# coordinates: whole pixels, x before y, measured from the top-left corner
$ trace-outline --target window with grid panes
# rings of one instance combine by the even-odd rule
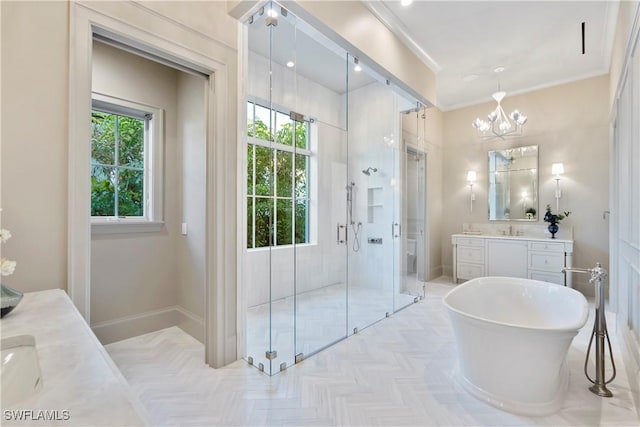
[[[91,210],[92,226],[108,226],[113,231],[116,224],[124,225],[148,223],[161,224],[162,217],[163,114],[161,109],[96,93],[92,100],[91,123]]]
[[[248,135],[247,156],[247,248],[254,248],[309,243],[309,172],[310,158],[312,154],[310,144],[310,124],[308,120],[298,122],[291,119],[288,112],[273,110],[250,100],[247,104],[247,131]]]

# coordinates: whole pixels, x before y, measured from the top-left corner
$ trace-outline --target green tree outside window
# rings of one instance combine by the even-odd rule
[[[270,147],[249,143],[247,149],[247,248],[253,248],[304,243],[308,243],[308,187],[309,155],[276,148],[280,144],[308,151],[309,122],[293,122],[289,116],[279,112],[272,114],[267,108],[248,102],[248,120],[247,135],[274,144]],[[266,116],[272,119],[275,123],[266,124],[257,114],[251,114],[254,109],[261,109],[262,117]],[[274,129],[270,131],[270,124]]]
[[[145,120],[96,110],[92,110],[91,169],[91,215],[112,217],[127,216],[144,216],[144,142]]]

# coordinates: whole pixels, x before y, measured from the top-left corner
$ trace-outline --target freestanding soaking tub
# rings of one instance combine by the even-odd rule
[[[454,330],[458,354],[458,378],[465,389],[473,395],[503,410],[525,415],[537,416],[550,414],[560,409],[568,386],[567,353],[572,340],[585,323],[588,315],[588,305],[584,296],[575,290],[554,284],[533,280],[504,277],[483,277],[470,280],[450,291],[444,298]]]

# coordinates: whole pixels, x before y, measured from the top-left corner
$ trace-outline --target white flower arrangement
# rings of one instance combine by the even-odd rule
[[[8,276],[14,273],[16,265],[16,261],[12,261],[2,257],[0,260],[0,270],[1,276]],[[11,232],[6,229],[0,229],[0,240],[3,244],[12,237]]]

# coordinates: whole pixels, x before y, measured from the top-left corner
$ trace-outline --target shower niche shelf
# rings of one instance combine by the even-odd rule
[[[383,210],[383,187],[369,187],[367,191],[367,219],[368,223],[374,223],[380,220]]]

